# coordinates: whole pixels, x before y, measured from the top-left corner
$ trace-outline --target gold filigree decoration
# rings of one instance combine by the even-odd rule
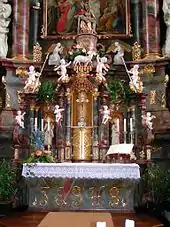
[[[80,207],[82,205],[83,201],[83,197],[82,193],[83,189],[82,188],[78,186],[74,186],[71,191],[71,193],[74,197],[74,199],[71,204],[72,207]]]
[[[150,105],[152,105],[156,104],[156,90],[152,90],[150,91],[150,95],[149,99],[150,101]]]
[[[17,75],[22,78],[26,78],[28,74],[28,73],[25,67],[18,67],[16,70],[16,75]]]
[[[164,86],[166,87],[169,81],[169,75],[165,75],[164,82]]]
[[[155,74],[155,68],[153,64],[147,64],[146,66],[145,64],[143,71],[147,76],[152,77],[153,75],[154,72]]]
[[[95,88],[92,93],[93,96],[95,101],[97,100],[97,98],[100,94],[98,90],[98,88]]]
[[[38,42],[34,45],[33,50],[33,61],[36,62],[41,62],[42,60],[42,48]]]
[[[78,65],[74,66],[74,71],[77,73],[88,73],[92,71],[92,65],[86,65],[88,66],[81,65]]]
[[[162,108],[166,108],[166,97],[165,92],[163,95],[162,93],[161,102],[161,106]]]
[[[109,196],[110,194],[111,200],[109,202],[109,206],[112,207],[114,207],[118,205],[120,201],[119,194],[120,194],[120,190],[116,187],[112,187],[109,191]]]
[[[58,207],[66,206],[67,204],[64,198],[64,187],[59,187],[56,194],[55,198],[55,202]]]
[[[39,204],[42,208],[43,207],[47,206],[48,202],[48,197],[47,192],[49,191],[46,191],[50,188],[48,187],[44,187],[42,188],[41,189],[41,201],[40,199]]]
[[[83,91],[88,92],[92,92],[93,89],[94,91],[94,85],[84,76],[80,74],[80,75],[78,74],[75,80],[72,85],[71,89],[73,90],[71,91],[79,91],[77,92]]]
[[[137,40],[133,45],[132,50],[132,57],[133,61],[140,60],[141,58],[141,46],[142,45],[138,44]]]
[[[101,204],[102,193],[106,186],[102,185],[104,186],[101,186],[98,190],[96,189],[98,188],[94,187],[89,188],[91,202],[91,206],[94,207],[99,207],[103,204]]]

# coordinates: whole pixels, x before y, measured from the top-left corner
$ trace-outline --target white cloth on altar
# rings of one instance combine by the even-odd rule
[[[60,178],[89,179],[129,179],[136,180],[140,179],[140,166],[134,163],[132,164],[122,164],[116,163],[112,164],[96,163],[35,163],[37,164],[33,163],[31,164],[24,164],[23,167],[22,172],[22,176],[26,178],[30,177],[35,178]]]

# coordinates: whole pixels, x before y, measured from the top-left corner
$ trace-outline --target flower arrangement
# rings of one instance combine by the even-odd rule
[[[29,163],[27,164],[32,163],[55,163],[55,159],[50,153],[48,150],[40,151],[42,150],[36,150],[36,151],[31,153],[31,155],[23,162],[25,163]]]
[[[78,44],[73,44],[67,51],[66,59],[72,61],[73,61],[76,56],[81,55],[86,55],[87,53],[85,48]]]

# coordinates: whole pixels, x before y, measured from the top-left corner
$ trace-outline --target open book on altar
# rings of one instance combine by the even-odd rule
[[[106,156],[108,155],[121,154],[130,155],[132,151],[134,144],[129,144],[121,143],[123,144],[119,144],[111,145],[107,153],[106,152]]]

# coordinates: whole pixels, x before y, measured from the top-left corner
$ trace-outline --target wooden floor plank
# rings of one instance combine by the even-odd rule
[[[18,213],[15,213],[8,217],[1,218],[0,221],[2,223],[7,227],[37,227],[37,226],[43,219],[46,216],[47,212],[22,212]],[[135,220],[136,224],[135,227],[153,227],[153,226],[161,224],[159,221],[154,218],[144,215],[131,214],[123,213],[124,214],[113,213],[112,216],[114,224],[117,227],[124,227],[124,222],[126,218],[132,219]]]

